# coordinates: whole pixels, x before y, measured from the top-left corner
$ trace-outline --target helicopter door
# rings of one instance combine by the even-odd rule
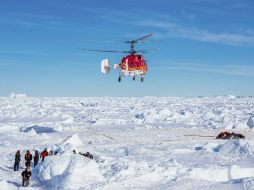
[[[126,59],[126,72],[128,72],[128,65],[129,67],[128,63],[128,59]]]

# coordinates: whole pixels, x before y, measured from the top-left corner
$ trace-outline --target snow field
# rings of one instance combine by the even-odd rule
[[[34,98],[23,96],[13,96],[8,98],[0,98],[0,161],[0,187],[7,189],[22,189],[20,172],[13,172],[14,156],[17,149],[21,150],[22,158],[21,169],[24,169],[24,153],[28,149],[34,153],[36,149],[41,151],[45,148],[58,152],[57,155],[47,157],[44,162],[32,169],[32,175],[30,187],[25,189],[124,189],[128,190],[133,189],[238,189],[250,190],[254,188],[254,160],[253,156],[254,146],[252,124],[254,110],[253,106],[254,102],[252,98],[219,97],[207,98],[156,98],[152,97],[138,98]],[[246,136],[246,140],[216,140],[215,136],[226,127],[229,131],[240,132]],[[78,152],[91,152],[96,159],[92,160],[78,154],[73,155],[74,148]]]
[[[62,125],[81,124],[106,125],[155,124],[158,128],[160,124],[173,124],[211,128],[244,129],[254,128],[254,107],[253,109],[254,98],[241,98],[225,97],[203,98],[169,98],[165,97],[157,98],[153,97],[137,98],[112,98],[108,97],[102,98],[35,98],[10,96],[10,98],[0,98],[0,120],[2,124],[7,123],[58,123]]]

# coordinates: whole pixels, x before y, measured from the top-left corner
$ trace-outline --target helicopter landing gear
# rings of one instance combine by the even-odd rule
[[[133,81],[135,81],[135,75],[133,78]]]
[[[144,82],[144,77],[141,77],[141,82]]]
[[[118,77],[118,82],[121,82],[121,76]]]

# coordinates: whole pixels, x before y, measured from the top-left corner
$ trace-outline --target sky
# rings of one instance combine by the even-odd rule
[[[41,1],[27,0],[0,1],[0,96],[7,96],[11,93],[24,93],[30,96],[201,96],[234,95],[247,96],[254,95],[254,0],[248,0],[113,0],[45,0]],[[150,33],[155,34],[149,39],[152,43],[143,43],[137,44],[136,49],[157,49],[144,55],[148,65],[148,72],[143,83],[138,79],[134,82],[130,77],[123,78],[121,83],[117,83],[118,73],[112,72],[106,75],[100,73],[100,63],[102,59],[108,58],[112,64],[119,63],[124,54],[89,52],[83,52],[79,48],[86,48],[112,50],[128,50],[129,45],[120,42],[134,39]],[[116,41],[120,43],[108,43],[104,41]]]

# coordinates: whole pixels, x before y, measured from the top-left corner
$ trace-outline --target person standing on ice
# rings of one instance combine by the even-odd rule
[[[29,180],[31,176],[31,174],[30,167],[28,167],[21,173],[22,177],[22,185],[23,187],[27,187],[29,184]]]
[[[34,167],[38,164],[39,158],[39,154],[37,150],[35,150],[34,161]]]
[[[25,159],[26,163],[25,162],[26,167],[30,167],[31,162],[32,158],[32,155],[28,149],[25,155]]]
[[[21,160],[20,150],[18,150],[15,155],[15,160],[14,167],[14,171],[18,171],[19,169],[20,160]]]
[[[41,154],[42,161],[44,161],[44,159],[47,155],[48,157],[48,153],[47,149],[44,149],[44,150]]]

